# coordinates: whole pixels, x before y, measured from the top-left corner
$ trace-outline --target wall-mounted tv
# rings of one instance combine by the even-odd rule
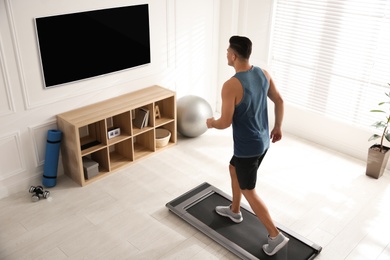
[[[149,16],[149,9],[148,4],[137,5],[82,12],[35,18],[36,30],[42,71],[45,87],[48,88],[80,80],[128,69],[151,63]]]

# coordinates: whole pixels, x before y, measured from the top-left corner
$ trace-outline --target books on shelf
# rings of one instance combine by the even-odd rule
[[[145,108],[141,108],[136,110],[134,122],[134,126],[141,129],[148,126],[149,118],[149,110]]]

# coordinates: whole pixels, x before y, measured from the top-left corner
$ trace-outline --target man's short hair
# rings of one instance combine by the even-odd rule
[[[249,59],[252,49],[252,43],[250,39],[246,37],[242,36],[232,36],[229,40],[230,47],[229,45],[229,47],[235,51],[237,55],[244,59]]]

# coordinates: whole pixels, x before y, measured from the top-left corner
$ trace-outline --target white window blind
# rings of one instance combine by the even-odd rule
[[[379,107],[376,105],[382,101],[388,101],[384,93],[389,90],[387,83],[390,82],[390,0],[336,0],[330,1],[322,0],[278,0],[276,6],[271,45],[271,66],[274,78],[286,102],[328,116],[337,118],[345,122],[367,127],[371,125],[378,119],[383,119],[383,115],[368,112]]]

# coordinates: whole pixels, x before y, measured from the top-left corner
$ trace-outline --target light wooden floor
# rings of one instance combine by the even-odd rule
[[[97,182],[82,188],[65,176],[60,176],[56,187],[51,189],[51,195],[49,199],[33,203],[27,190],[0,201],[0,259],[230,259],[237,259],[232,254],[187,224],[167,210],[166,203],[205,181],[230,194],[230,182],[227,167],[232,152],[231,129],[221,131],[211,130],[198,138],[188,139],[179,138],[178,145],[151,156]],[[275,220],[323,247],[323,252],[315,259],[328,260],[347,259],[351,260],[390,259],[390,175],[387,171],[378,181],[365,176],[365,162],[357,160],[286,134],[282,141],[272,146],[259,171],[257,190],[266,202]]]

